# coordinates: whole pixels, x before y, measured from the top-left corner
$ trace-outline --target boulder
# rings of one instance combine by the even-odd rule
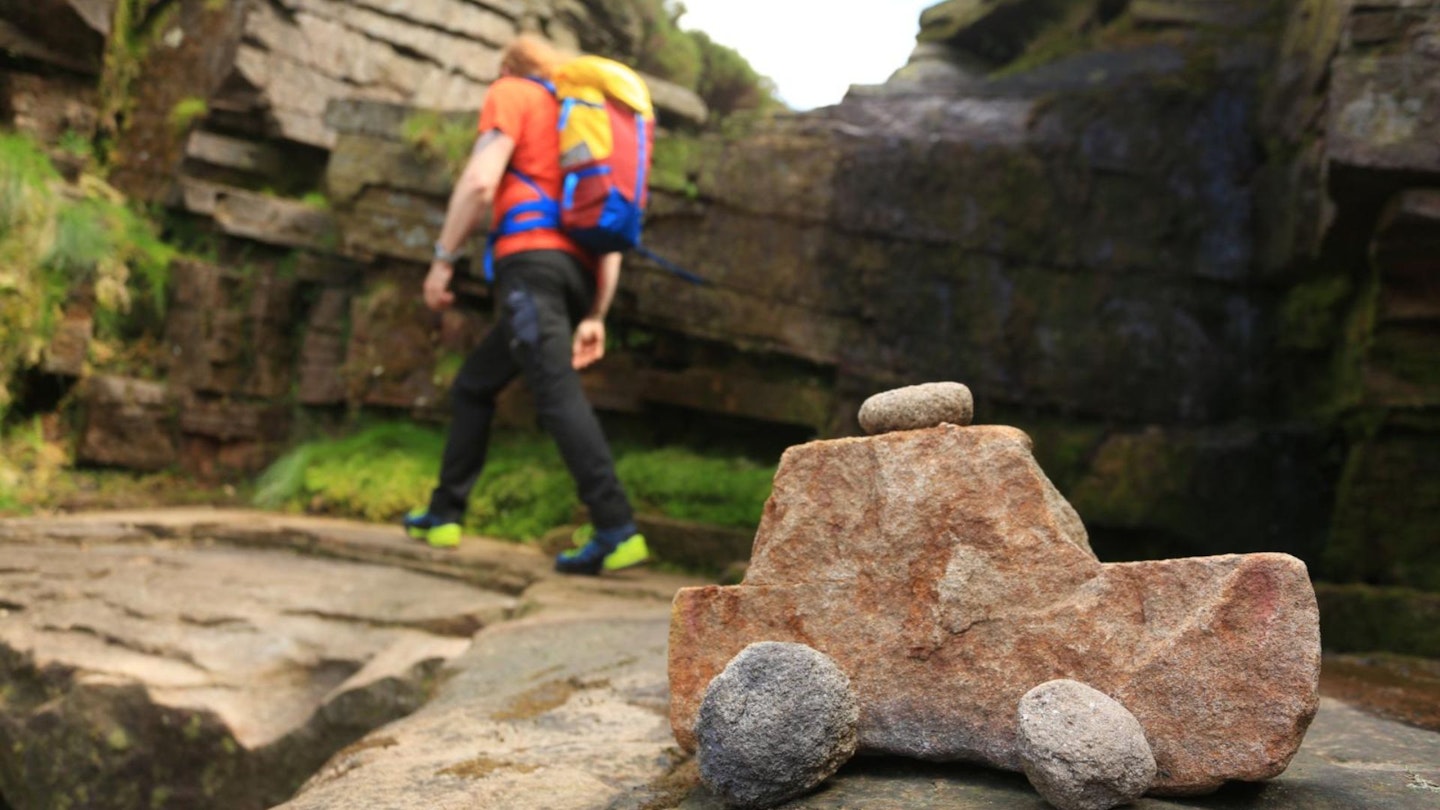
[[[807,793],[835,773],[856,752],[859,709],[849,680],[829,657],[800,643],[756,642],[744,648],[706,688],[696,726],[698,764],[703,782],[733,807],[763,810]]]
[[[965,760],[1020,770],[1014,715],[1019,699],[1033,686],[1062,677],[1082,681],[1120,700],[1144,726],[1161,773],[1153,790],[1173,794],[1204,793],[1229,780],[1263,780],[1285,770],[1318,706],[1319,636],[1315,597],[1304,563],[1288,555],[1272,553],[1102,565],[1091,551],[1083,524],[1035,463],[1027,436],[1012,428],[943,426],[924,430],[812,443],[787,450],[778,469],[743,585],[684,589],[675,597],[670,648],[671,720],[678,741],[693,751],[698,707],[707,684],[745,645],[762,640],[803,642],[832,657],[854,683],[861,706],[860,750],[936,760]]]
[[[973,398],[969,389],[961,383],[946,382],[942,383],[929,383],[897,389],[872,396],[863,403],[859,413],[859,423],[866,433],[873,434],[930,428],[945,424],[968,426],[973,418]]]
[[[1039,685],[1022,696],[1017,711],[1019,752],[1027,778],[1042,796],[1059,810],[1105,810],[1138,799],[1149,788],[1156,774],[1156,763],[1139,722],[1125,707],[1106,695],[1074,680],[1058,680]]]
[[[211,481],[218,476],[238,473],[256,473],[273,460],[285,442],[290,425],[291,412],[287,406],[264,402],[245,402],[226,399],[204,399],[196,397],[184,403],[179,416],[181,466],[189,472]]]
[[[267,142],[197,130],[191,133],[186,143],[185,154],[187,159],[248,173],[275,178],[284,174],[285,161],[278,148]]]
[[[702,126],[709,117],[709,110],[703,99],[696,93],[672,82],[646,74],[641,74],[642,79],[646,84],[651,94],[652,100],[662,124],[674,125],[678,123],[694,128]]]

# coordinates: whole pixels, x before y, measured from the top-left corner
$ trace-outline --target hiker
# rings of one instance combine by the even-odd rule
[[[453,413],[439,478],[427,508],[409,513],[404,522],[407,533],[441,548],[458,544],[468,496],[484,466],[497,395],[520,373],[534,395],[540,425],[555,441],[588,510],[593,530],[584,546],[561,553],[554,564],[563,573],[592,575],[644,562],[648,556],[644,537],[638,533],[629,501],[617,477],[609,445],[582,388],[578,372],[604,357],[605,319],[619,280],[621,254],[591,255],[557,228],[533,227],[511,232],[514,221],[524,222],[543,191],[553,201],[562,192],[557,100],[544,83],[564,60],[554,48],[538,37],[522,34],[503,53],[500,78],[490,86],[480,114],[476,146],[452,194],[422,295],[430,309],[442,312],[455,302],[449,287],[461,247],[479,223],[486,208],[492,208],[493,260],[492,294],[497,322],[464,363],[452,387]]]

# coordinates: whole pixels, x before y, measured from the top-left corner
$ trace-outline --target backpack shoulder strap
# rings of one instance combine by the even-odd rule
[[[556,85],[551,81],[538,76],[528,75],[523,78],[539,85],[545,89],[553,96],[557,95]]]

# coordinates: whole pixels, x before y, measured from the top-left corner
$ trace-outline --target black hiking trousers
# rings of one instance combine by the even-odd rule
[[[465,512],[467,499],[486,462],[496,397],[518,374],[523,374],[535,401],[539,423],[556,443],[596,529],[620,528],[634,520],[631,505],[617,477],[608,443],[571,362],[574,327],[589,311],[595,291],[595,278],[571,255],[557,249],[521,252],[498,260],[495,265],[494,297],[497,323],[465,361],[451,389],[453,417],[446,443],[438,486],[433,491],[428,512],[439,522],[460,522]]]

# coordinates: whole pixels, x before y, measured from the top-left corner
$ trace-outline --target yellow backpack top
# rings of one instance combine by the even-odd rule
[[[619,62],[596,56],[582,56],[568,62],[556,71],[553,81],[555,93],[562,105],[562,120],[560,124],[560,145],[562,168],[593,160],[609,159],[614,147],[610,120],[605,109],[606,101],[616,102],[650,121],[655,118],[649,91],[643,80],[632,70]]]

